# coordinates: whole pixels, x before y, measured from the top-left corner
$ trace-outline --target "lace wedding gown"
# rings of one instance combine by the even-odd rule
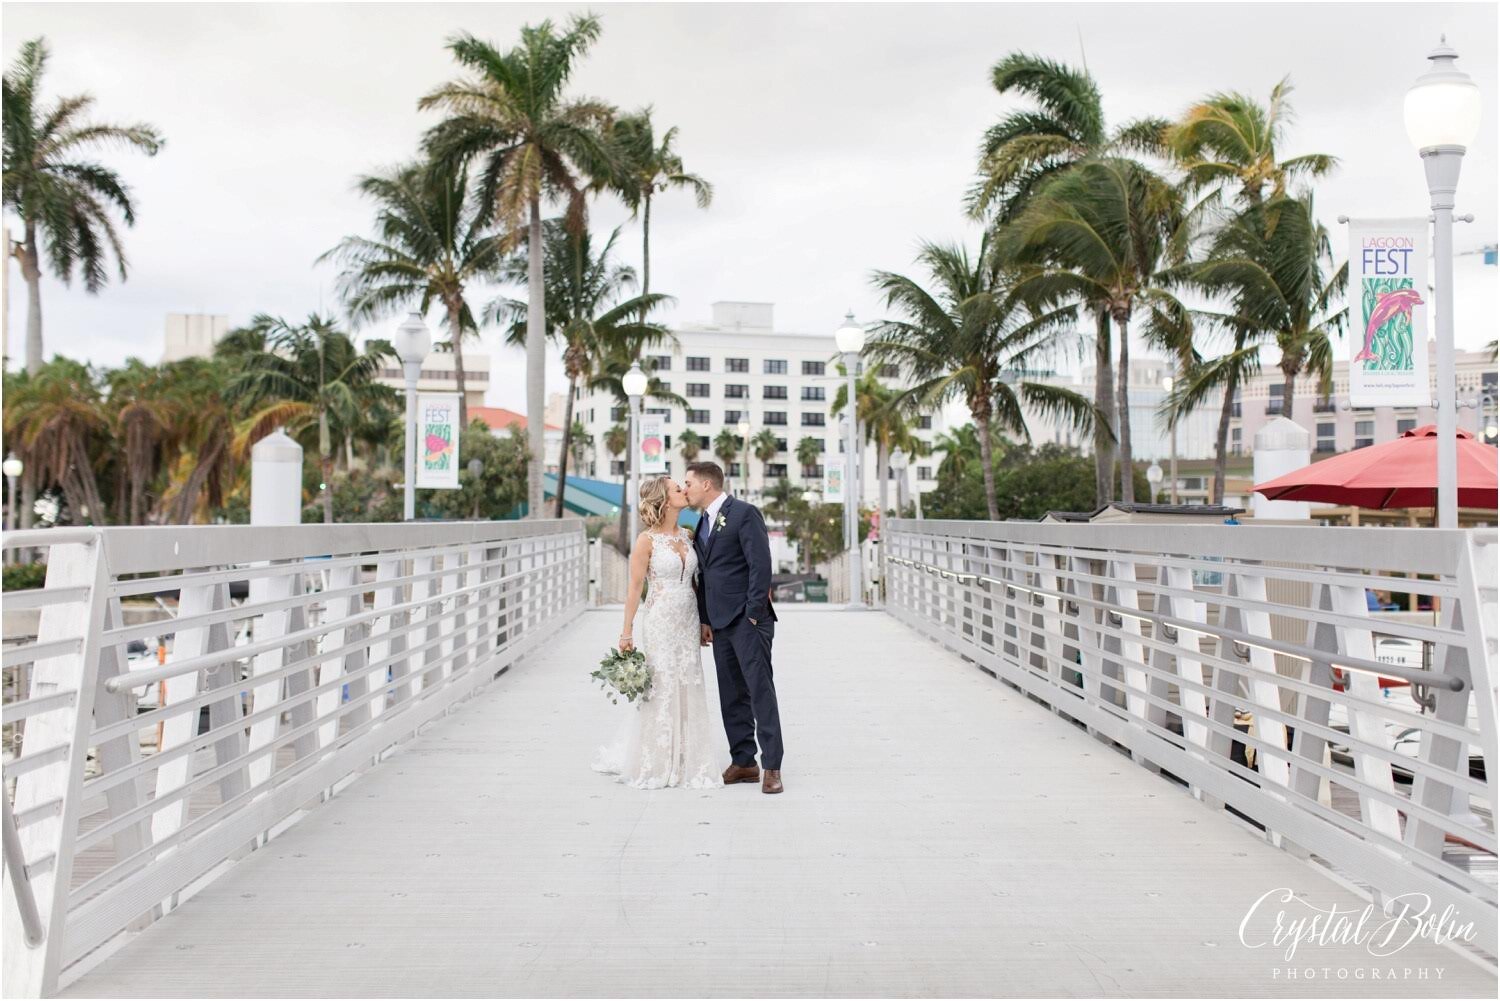
[[[718,757],[719,743],[710,720],[699,637],[700,626],[693,582],[698,564],[690,532],[680,526],[675,533],[650,532],[651,546],[647,575],[647,593],[633,629],[636,645],[644,653],[653,677],[649,694],[631,706],[611,744],[600,747],[592,766],[595,771],[617,775],[616,781],[644,789],[683,786],[689,788],[715,788],[723,785]]]

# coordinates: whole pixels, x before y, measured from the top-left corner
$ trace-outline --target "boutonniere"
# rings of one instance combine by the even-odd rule
[[[726,523],[726,517],[720,512],[715,522],[715,529],[723,529]]]

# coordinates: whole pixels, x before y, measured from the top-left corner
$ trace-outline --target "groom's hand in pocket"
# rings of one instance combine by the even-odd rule
[[[700,646],[709,646],[712,642],[712,630],[710,625],[706,624],[700,624]]]

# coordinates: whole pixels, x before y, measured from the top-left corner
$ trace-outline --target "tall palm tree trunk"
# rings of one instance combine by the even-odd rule
[[[321,410],[319,417],[319,450],[320,468],[323,486],[321,493],[325,524],[332,524],[334,520],[332,496],[332,483],[334,463],[328,420],[326,410]]]
[[[1282,368],[1284,377],[1283,387],[1281,416],[1293,420],[1293,408],[1296,377],[1301,366],[1300,359],[1293,359],[1289,365],[1284,364]]]
[[[1129,381],[1130,375],[1128,333],[1128,321],[1122,315],[1118,318],[1119,350],[1119,369],[1117,373],[1118,391],[1118,421],[1119,464],[1121,484],[1121,498],[1124,502],[1133,504],[1135,500],[1134,475],[1129,406]]]
[[[877,442],[877,455],[876,460],[878,483],[879,508],[882,520],[886,517],[888,509],[889,481],[887,476],[889,459],[888,442],[882,437]]]
[[[24,241],[24,252],[20,259],[22,275],[27,285],[28,301],[26,350],[26,372],[34,377],[41,370],[43,351],[42,326],[42,309],[40,291],[41,274],[35,221],[28,221],[25,226]]]
[[[980,454],[988,517],[992,521],[998,521],[999,517],[993,463],[993,444],[991,438],[990,411],[987,403],[982,409],[976,408],[971,412],[980,438]]]
[[[1238,380],[1231,376],[1224,388],[1224,398],[1216,434],[1214,465],[1214,482],[1212,492],[1212,503],[1218,505],[1223,503],[1227,463],[1227,446],[1234,399]]]
[[[468,425],[466,382],[463,356],[462,299],[457,297],[449,297],[447,304],[453,356],[457,391],[460,397],[459,406],[459,429],[466,429]]]
[[[567,479],[568,461],[573,444],[572,439],[573,426],[574,398],[576,393],[577,375],[570,372],[568,386],[562,444],[559,460],[558,478],[556,492],[556,508],[555,517],[562,518],[565,512],[564,497]]]
[[[643,256],[641,294],[644,298],[649,292],[650,278],[649,251],[649,240],[651,201],[649,190],[644,197],[644,204],[642,217]],[[642,309],[642,323],[646,322],[649,307],[643,304]]]
[[[543,517],[543,475],[545,459],[545,428],[543,416],[545,387],[545,310],[543,276],[543,242],[540,197],[535,195],[530,201],[530,218],[528,236],[528,304],[526,345],[527,367],[527,427],[531,460],[528,464],[528,518]]]
[[[1111,326],[1111,320],[1107,312],[1100,310],[1096,316],[1096,342],[1095,405],[1101,417],[1095,424],[1094,436],[1096,485],[1096,505],[1102,507],[1114,499],[1113,482],[1116,445]]]

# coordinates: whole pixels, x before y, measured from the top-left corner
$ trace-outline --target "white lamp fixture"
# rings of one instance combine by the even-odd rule
[[[849,310],[846,314],[844,322],[835,332],[834,336],[839,352],[846,354],[857,354],[862,351],[866,338],[865,329],[856,323],[853,313]]]
[[[22,461],[12,453],[0,465],[0,469],[6,477],[19,477],[24,472],[24,465]]]
[[[1146,472],[1146,476],[1154,491],[1157,486],[1161,483],[1164,475],[1162,468],[1157,462],[1153,462]]]
[[[414,496],[416,473],[416,460],[417,412],[416,389],[422,366],[431,348],[431,335],[420,313],[412,311],[398,328],[393,339],[393,346],[403,366],[406,392],[405,447],[403,506],[404,520],[414,520]]]
[[[622,378],[622,387],[627,397],[633,397],[638,398],[644,395],[649,383],[649,379],[647,375],[641,368],[637,360]]]
[[[1404,121],[1409,138],[1418,151],[1448,147],[1466,149],[1476,135],[1481,123],[1480,90],[1468,75],[1453,65],[1458,53],[1447,44],[1444,35],[1438,46],[1427,56],[1432,65],[1407,91],[1404,103]]]
[[[751,426],[747,420],[740,420],[737,425],[737,431],[740,437],[745,438],[750,434]]]

